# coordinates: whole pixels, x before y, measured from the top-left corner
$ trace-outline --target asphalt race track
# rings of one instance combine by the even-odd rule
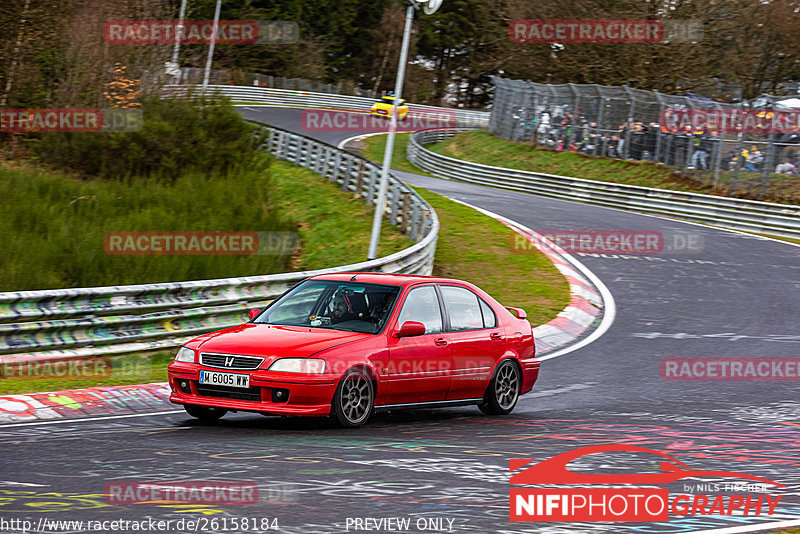
[[[699,248],[652,255],[576,255],[613,293],[617,312],[609,331],[591,345],[545,361],[534,392],[523,397],[510,417],[486,417],[473,407],[381,414],[360,430],[342,430],[323,421],[230,414],[216,425],[203,425],[181,412],[139,417],[0,426],[0,449],[4,460],[0,484],[0,506],[4,518],[77,520],[218,519],[197,531],[226,533],[223,518],[277,518],[279,531],[289,533],[365,532],[377,523],[355,523],[356,518],[411,518],[408,530],[371,528],[371,532],[746,532],[793,524],[800,527],[800,412],[797,381],[672,381],[661,378],[660,364],[663,358],[696,357],[780,358],[800,355],[800,247],[763,238],[602,208],[442,180],[403,175],[409,182],[507,217],[538,231],[599,229],[691,233],[703,244]],[[719,517],[704,515],[673,517],[661,523],[518,523],[509,521],[509,459],[520,458],[543,460],[572,449],[600,443],[632,444],[665,452],[695,469],[734,471],[764,477],[787,486],[773,516]],[[206,480],[255,482],[260,490],[257,504],[204,506],[163,503],[116,505],[103,502],[104,484],[115,481],[202,481]],[[578,466],[583,472],[652,471],[658,467],[654,460],[625,453],[610,453],[600,463],[581,460]],[[245,107],[244,116],[298,132],[300,109]],[[669,484],[670,493],[702,492],[697,480],[685,479]],[[357,134],[301,132],[334,145]],[[86,526],[45,530],[49,532],[91,532]],[[735,493],[720,476],[716,493]]]

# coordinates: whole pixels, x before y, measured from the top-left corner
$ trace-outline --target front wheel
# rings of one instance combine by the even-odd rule
[[[341,380],[336,390],[333,401],[333,412],[340,425],[347,428],[356,428],[362,426],[372,414],[374,406],[374,391],[372,381],[365,371],[354,369],[347,372]]]
[[[191,416],[203,421],[210,422],[216,421],[225,415],[229,411],[223,408],[199,406],[197,405],[184,405],[185,411]]]
[[[519,370],[516,364],[510,360],[504,360],[497,368],[484,396],[483,402],[479,405],[479,409],[484,413],[488,415],[504,415],[510,413],[514,408],[517,402],[521,385],[521,379]]]

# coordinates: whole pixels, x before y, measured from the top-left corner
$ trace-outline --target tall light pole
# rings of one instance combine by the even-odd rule
[[[174,83],[180,83],[181,79],[181,73],[179,65],[179,53],[181,40],[184,30],[184,22],[187,0],[181,0],[179,15],[178,24],[175,30],[175,35],[176,39],[173,50],[172,61],[167,63],[167,75],[171,75],[175,78]]]
[[[221,6],[221,0],[217,0],[216,5],[212,33],[204,75],[202,89],[202,93],[205,95],[209,80],[211,67],[212,65],[214,51],[218,30]]]
[[[396,134],[397,123],[398,105],[401,99],[413,20],[415,9],[421,8],[427,14],[433,14],[442,4],[444,0],[410,0],[407,8],[404,33],[402,43],[394,94],[395,96],[393,109],[390,118],[388,134],[385,148],[378,195],[374,215],[368,255],[368,259],[375,259],[377,255],[377,250],[388,185],[388,173],[390,169]]]

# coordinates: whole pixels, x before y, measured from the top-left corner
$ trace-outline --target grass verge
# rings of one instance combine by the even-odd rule
[[[676,169],[648,161],[626,161],[570,152],[558,152],[534,146],[530,143],[517,143],[502,139],[484,130],[476,130],[459,134],[443,142],[427,146],[429,150],[442,155],[482,164],[529,171],[577,177],[585,179],[705,194],[726,196],[734,173],[726,171],[719,174],[720,185],[716,188],[709,185],[714,174],[709,171],[692,171],[686,176]],[[800,203],[800,180],[796,177],[770,173],[770,181],[764,201],[787,203]],[[743,198],[755,198],[761,173],[741,173],[739,178],[741,183],[740,191]],[[385,136],[374,136],[364,140],[363,154],[373,160],[378,153],[382,155],[385,142]],[[400,152],[396,148],[392,167],[420,174],[426,174],[418,170],[411,170],[412,166],[405,158],[406,135]]]
[[[392,168],[425,176],[433,177],[434,176],[413,165],[406,157],[406,151],[410,134],[406,133],[396,134],[395,144],[393,148],[392,161]],[[369,136],[360,142],[359,151],[365,157],[381,165],[383,160],[386,143],[386,134]]]
[[[320,268],[358,262],[366,258],[373,211],[360,198],[353,198],[310,171],[282,161],[274,161],[267,167],[251,169],[231,175],[223,174],[208,177],[192,172],[182,175],[174,184],[153,179],[121,181],[74,179],[63,174],[34,167],[0,166],[0,231],[0,254],[5,259],[0,265],[0,291],[11,291],[161,282],[243,276]],[[107,232],[149,232],[187,231],[299,232],[301,248],[293,257],[282,255],[109,255],[103,246]],[[386,256],[411,244],[395,227],[384,225],[379,253]]]
[[[108,366],[100,369],[109,369],[105,376],[93,376],[64,378],[55,376],[56,372],[53,367],[43,364],[29,367],[15,368],[10,363],[3,366],[3,378],[0,382],[0,394],[5,395],[68,390],[104,386],[112,386],[161,382],[167,382],[166,365],[174,359],[175,351],[170,350],[150,353],[121,355],[99,360],[86,359],[87,369],[92,370],[97,368],[94,362]]]
[[[374,208],[367,205],[362,198],[343,191],[321,177],[308,170],[283,161],[275,161],[273,165],[274,187],[273,203],[280,212],[290,220],[295,221],[300,238],[301,250],[291,264],[291,270],[311,270],[366,261],[370,237]],[[398,227],[382,223],[377,257],[386,256],[406,248],[412,244]]]
[[[512,253],[511,241],[514,234],[503,224],[468,207],[421,188],[416,188],[417,192],[434,207],[439,217],[441,226],[434,265],[434,275],[466,280],[479,286],[504,305],[523,308],[527,312],[529,321],[535,326],[553,319],[569,303],[569,287],[567,281],[546,256],[534,249],[531,253]]]

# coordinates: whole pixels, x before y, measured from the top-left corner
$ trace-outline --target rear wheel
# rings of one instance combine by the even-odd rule
[[[333,413],[339,423],[345,428],[356,428],[362,426],[372,414],[374,406],[374,390],[372,381],[365,371],[358,369],[352,369],[343,376],[336,390],[333,401]]]
[[[195,405],[184,405],[184,408],[189,415],[203,421],[212,422],[217,420],[224,416],[229,411],[223,408],[199,406]]]
[[[504,360],[497,368],[484,396],[483,403],[479,404],[479,409],[484,413],[488,415],[504,415],[510,413],[514,408],[517,402],[521,385],[521,378],[519,370],[516,364],[510,360]]]

